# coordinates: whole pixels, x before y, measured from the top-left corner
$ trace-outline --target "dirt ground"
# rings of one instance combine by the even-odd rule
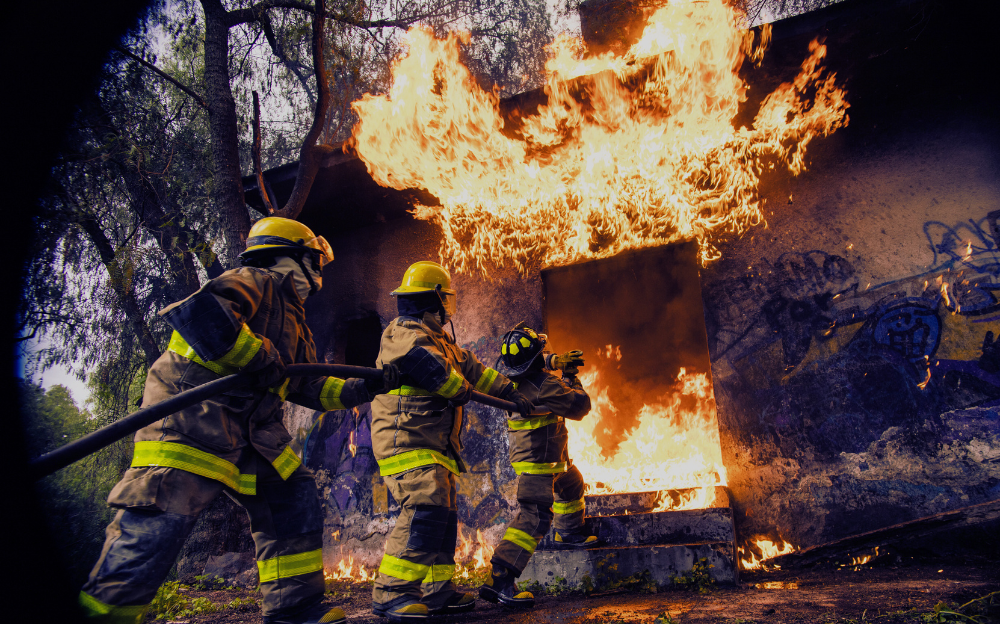
[[[457,623],[527,624],[532,623],[561,624],[821,624],[926,624],[930,622],[960,622],[987,623],[1000,622],[1000,594],[967,606],[965,617],[932,614],[941,601],[955,608],[1000,590],[1000,562],[970,564],[957,561],[924,561],[908,565],[848,568],[817,568],[793,571],[743,572],[738,586],[713,588],[706,594],[684,590],[669,590],[653,594],[631,593],[540,595],[533,611],[512,611],[480,600],[474,612],[441,620]],[[370,586],[340,584],[326,601],[343,607],[351,623],[370,624],[387,622],[370,613]],[[171,621],[195,624],[260,624],[263,620],[256,606]],[[217,592],[188,592],[191,597],[205,596],[217,603],[226,603],[237,597],[256,597],[256,591],[230,590]]]

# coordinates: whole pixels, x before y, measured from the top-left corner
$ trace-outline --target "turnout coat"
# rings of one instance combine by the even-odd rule
[[[509,415],[508,422],[511,462],[516,473],[549,474],[565,472],[568,468],[568,433],[563,419],[580,420],[591,410],[591,401],[577,377],[570,376],[559,379],[545,370],[535,370],[516,377],[516,389],[536,406],[549,408],[550,414],[524,416],[516,413]]]
[[[169,346],[148,371],[142,405],[154,404],[191,388],[242,370],[257,370],[280,357],[285,364],[316,362],[315,345],[290,273],[285,275],[265,269],[245,267],[224,272],[186,299],[165,308],[160,314],[174,329]],[[241,387],[175,413],[136,432],[133,469],[149,466],[173,467],[216,480],[242,494],[256,494],[255,452],[271,464],[285,480],[301,465],[281,417],[280,403],[285,399],[319,410],[345,409],[370,400],[363,386],[333,377],[288,378],[276,388]],[[156,474],[132,470],[112,492],[109,503],[123,507],[143,506],[141,498],[157,491],[155,485],[143,482]]]

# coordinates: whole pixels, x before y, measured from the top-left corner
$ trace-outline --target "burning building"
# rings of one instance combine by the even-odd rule
[[[1000,282],[1000,167],[994,85],[961,61],[986,50],[970,5],[955,10],[935,2],[847,2],[745,33],[724,13],[697,16],[686,2],[653,30],[605,20],[607,3],[589,2],[583,8],[590,55],[566,40],[556,48],[548,87],[504,101],[474,89],[448,57],[459,45],[416,31],[410,41],[410,79],[387,98],[365,100],[351,150],[328,157],[301,218],[333,243],[337,257],[322,292],[306,305],[320,354],[329,361],[372,366],[383,326],[397,314],[390,293],[411,261],[441,258],[454,269],[459,298],[457,341],[491,364],[499,354],[499,337],[518,320],[547,331],[556,349],[582,348],[588,361],[585,383],[594,398],[595,412],[572,429],[571,453],[589,483],[588,496],[626,492],[630,512],[675,509],[726,509],[748,566],[761,558],[760,544],[803,547],[1000,497]],[[375,567],[398,509],[385,490],[372,455],[367,408],[322,415],[291,408],[286,417],[305,445],[305,464],[317,471],[327,508],[326,568]],[[458,479],[463,549],[495,543],[517,507],[503,412],[479,405],[469,408],[463,438],[469,471]],[[296,168],[290,165],[267,173],[276,194],[289,190]],[[418,91],[424,79],[438,97],[429,111]],[[700,10],[727,11],[722,2],[700,2]]]

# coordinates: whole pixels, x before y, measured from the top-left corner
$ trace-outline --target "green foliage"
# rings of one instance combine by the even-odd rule
[[[1000,616],[1000,590],[967,602],[959,606],[955,605],[950,605],[942,601],[937,604],[932,612],[922,615],[920,621],[925,624],[966,623],[973,624],[986,624],[997,621],[998,616]]]
[[[207,597],[201,596],[193,597],[185,594],[192,591],[231,591],[237,589],[231,586],[226,586],[224,580],[220,585],[216,579],[199,576],[195,585],[188,586],[175,581],[169,581],[160,586],[147,614],[147,620],[171,620],[221,612],[226,610],[241,612],[259,610],[260,600],[250,597],[237,597],[225,602],[215,603]]]
[[[169,581],[160,586],[151,604],[147,617],[151,619],[162,620],[168,620],[218,612],[220,608],[205,597],[189,598],[182,593],[190,588],[175,581]]]
[[[39,481],[36,485],[40,504],[45,518],[49,519],[52,539],[63,559],[58,566],[67,571],[70,582],[81,586],[98,557],[104,540],[104,529],[115,513],[104,502],[130,461],[127,443],[116,443]],[[20,410],[26,432],[29,456],[35,458],[97,429],[100,423],[88,411],[78,409],[67,388],[57,385],[46,391],[38,386],[22,381],[20,385]]]
[[[654,620],[653,624],[679,624],[672,617],[669,613],[669,611],[665,611],[665,612],[661,614]]]
[[[715,579],[711,577],[709,570],[715,566],[708,563],[707,558],[701,558],[693,564],[692,568],[688,573],[680,575],[671,575],[671,580],[673,584],[683,589],[696,591],[700,594],[705,594],[709,593],[714,589],[715,583]]]
[[[232,590],[238,589],[235,586],[227,584],[225,579],[211,575],[198,575],[194,577],[196,582],[190,588],[197,591],[209,591]]]

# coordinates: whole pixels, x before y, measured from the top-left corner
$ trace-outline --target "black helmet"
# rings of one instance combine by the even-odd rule
[[[520,375],[525,373],[536,359],[541,355],[546,342],[545,336],[537,333],[532,329],[525,327],[523,323],[519,323],[515,328],[505,334],[501,339],[501,354],[497,364],[497,370],[507,377]]]

